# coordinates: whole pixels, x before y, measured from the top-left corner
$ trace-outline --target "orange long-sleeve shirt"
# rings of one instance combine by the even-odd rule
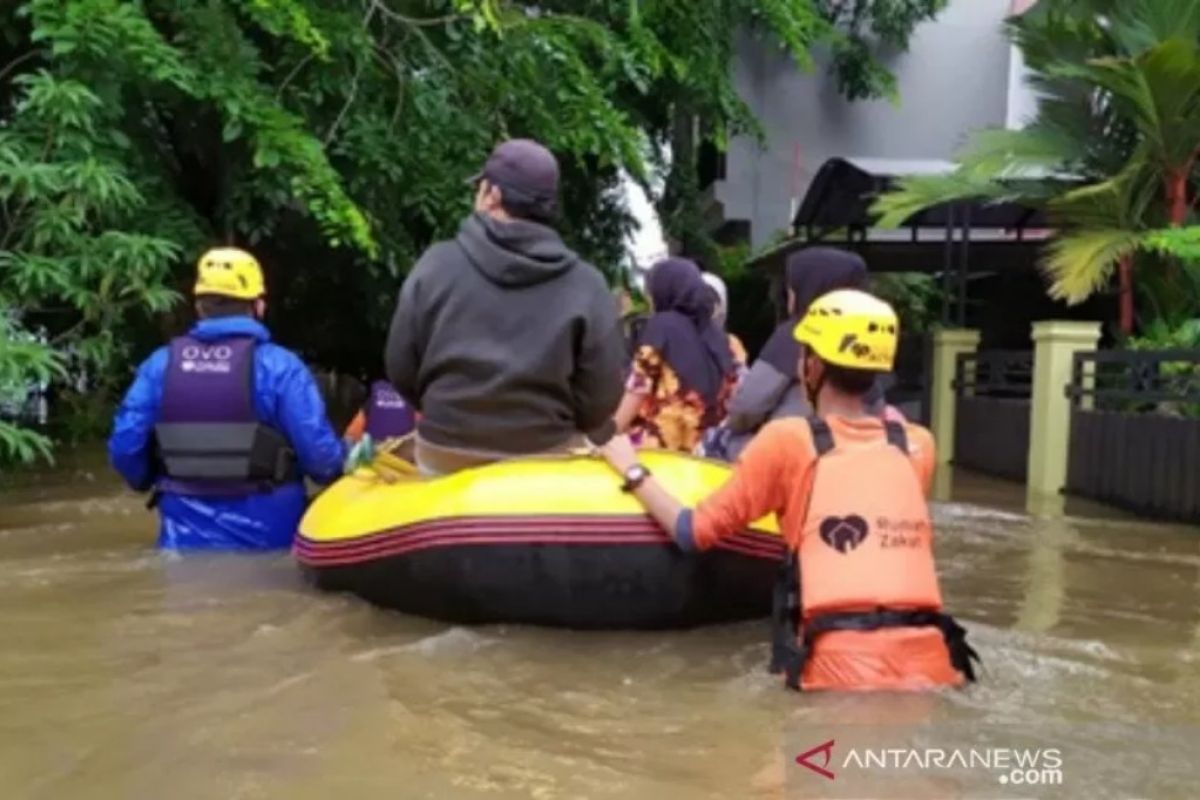
[[[817,455],[809,424],[804,419],[776,420],[763,428],[742,454],[729,480],[715,493],[700,503],[690,517],[691,542],[697,549],[708,549],[722,538],[744,531],[750,523],[772,513],[776,514],[785,540],[793,548],[798,546],[808,505]],[[839,446],[850,447],[886,439],[884,423],[876,418],[849,419],[831,415],[826,420]],[[925,492],[929,494],[935,465],[935,444],[931,433],[923,427],[906,424],[910,460]]]

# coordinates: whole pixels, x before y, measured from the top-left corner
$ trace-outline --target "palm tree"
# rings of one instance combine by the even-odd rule
[[[882,227],[896,226],[917,211],[946,202],[974,198],[1015,201],[1047,209],[1059,232],[1046,251],[1042,266],[1050,281],[1050,296],[1075,304],[1108,285],[1115,269],[1119,277],[1122,329],[1128,334],[1134,327],[1134,271],[1137,264],[1140,294],[1162,315],[1177,314],[1200,295],[1200,271],[1175,258],[1196,241],[1193,233],[1154,233],[1163,228],[1184,226],[1195,216],[1195,188],[1200,181],[1200,0],[1045,0],[1009,24],[1010,36],[1025,55],[1039,99],[1037,117],[1022,130],[988,130],[977,133],[959,158],[957,171],[949,175],[908,179],[875,203]]]

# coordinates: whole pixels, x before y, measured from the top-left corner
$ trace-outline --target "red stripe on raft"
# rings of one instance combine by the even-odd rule
[[[329,547],[302,540],[297,541],[296,550],[321,558],[350,558],[378,552],[382,548],[387,549],[402,544],[423,541],[432,537],[446,540],[450,544],[459,539],[464,541],[481,537],[505,541],[512,537],[519,537],[535,541],[542,540],[558,543],[569,543],[576,541],[581,544],[639,542],[648,540],[663,544],[667,541],[664,534],[654,529],[633,530],[618,532],[606,529],[568,531],[552,530],[541,531],[515,527],[490,529],[480,525],[463,530],[406,531],[390,537],[376,538],[367,543]]]
[[[512,535],[502,536],[475,535],[433,536],[425,537],[415,541],[409,540],[379,543],[373,551],[350,554],[312,554],[307,558],[301,558],[302,563],[314,566],[334,566],[351,564],[388,557],[408,554],[440,547],[450,548],[483,545],[491,546],[518,545],[551,545],[556,544],[579,545],[632,544],[661,546],[665,543],[660,536],[646,535],[615,540],[610,537],[590,536]]]
[[[451,548],[456,547],[486,545],[495,546],[520,544],[533,545],[563,544],[574,545],[666,545],[665,537],[658,535],[644,535],[619,539],[602,536],[576,536],[515,535],[499,536],[473,535],[439,536],[434,535],[415,540],[380,542],[372,550],[349,554],[331,554],[310,552],[297,549],[297,555],[303,563],[312,566],[333,566],[346,565],[417,552],[444,546]],[[767,560],[778,560],[782,553],[769,553],[760,548],[748,548],[732,543],[720,545],[721,549]]]
[[[729,550],[751,556],[774,560],[779,560],[786,556],[786,547],[774,537],[751,533],[749,534],[740,534],[718,542],[715,547],[719,549]]]
[[[418,530],[411,528],[388,538],[376,538],[364,545],[331,548],[318,545],[314,547],[310,541],[298,539],[296,550],[323,559],[334,558],[343,559],[376,555],[383,551],[391,553],[432,540],[452,546],[456,543],[469,544],[507,543],[514,541],[519,543],[542,542],[558,544],[577,543],[581,544],[664,543],[668,541],[664,533],[655,527],[614,536],[611,530],[557,532],[535,532],[519,526],[505,526],[492,529],[482,525],[475,525],[462,531],[448,532],[444,530]]]
[[[646,518],[615,520],[611,518],[582,520],[565,517],[541,518],[492,518],[467,518],[460,521],[443,521],[405,526],[347,541],[322,543],[310,540],[299,533],[298,538],[309,549],[325,551],[355,550],[369,548],[378,541],[394,539],[398,536],[412,536],[444,531],[458,532],[475,531],[501,534],[508,533],[526,533],[532,530],[548,528],[557,535],[582,535],[590,532],[606,534],[655,533],[666,541],[666,536],[657,525]],[[750,531],[722,540],[721,545],[738,545],[753,548],[765,548],[773,553],[782,553],[786,548],[777,536]],[[621,537],[614,537],[614,541],[621,542]]]
[[[657,525],[650,519],[641,515],[621,517],[597,515],[546,515],[548,516],[472,517],[468,516],[414,523],[359,536],[350,541],[323,543],[313,543],[323,547],[353,546],[414,531],[486,529],[491,530],[511,529],[528,530],[546,527],[561,531],[597,529],[609,531],[626,529],[640,531],[657,529]]]
[[[645,517],[617,519],[601,516],[552,516],[548,517],[479,517],[418,523],[368,535],[349,542],[319,543],[298,535],[293,551],[300,562],[311,566],[344,565],[439,547],[522,544],[611,545],[665,546],[671,540],[653,521]],[[718,548],[757,558],[779,560],[786,549],[778,537],[748,531],[721,541]]]
[[[306,539],[301,532],[299,538],[318,548],[331,550],[360,548],[380,539],[391,539],[398,535],[422,533],[445,530],[451,531],[480,530],[500,532],[512,531],[521,532],[546,528],[562,534],[582,533],[589,531],[612,532],[660,532],[659,526],[647,517],[575,516],[562,515],[537,517],[467,517],[417,523],[369,534],[338,542],[318,542]],[[725,542],[740,539],[760,542],[773,550],[784,551],[784,546],[778,536],[751,531],[728,538]]]
[[[639,517],[616,519],[557,517],[527,518],[519,517],[489,517],[420,523],[400,527],[346,541],[322,543],[306,540],[301,533],[299,539],[326,552],[371,549],[378,541],[389,541],[399,537],[426,535],[430,533],[447,533],[456,534],[480,532],[497,534],[541,532],[562,535],[612,534],[621,535],[651,533],[661,534],[660,529],[650,520]]]

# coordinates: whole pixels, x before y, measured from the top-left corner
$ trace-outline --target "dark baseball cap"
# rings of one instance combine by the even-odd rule
[[[482,171],[472,177],[469,183],[477,183],[483,178],[500,188],[502,192],[514,193],[527,202],[540,202],[552,205],[556,201],[559,181],[559,167],[554,155],[540,143],[527,139],[513,139],[498,144],[489,157]]]

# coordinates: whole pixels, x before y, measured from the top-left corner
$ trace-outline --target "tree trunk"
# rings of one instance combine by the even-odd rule
[[[1135,313],[1132,270],[1133,266],[1131,255],[1126,255],[1118,262],[1120,309],[1120,329],[1127,336],[1133,334]]]
[[[1186,166],[1170,173],[1167,177],[1167,196],[1171,226],[1182,226],[1186,221],[1189,206],[1188,201],[1187,182],[1191,169],[1191,161]]]
[[[696,160],[695,115],[681,105],[677,105],[672,111],[670,142],[671,148],[671,161],[659,208],[665,242],[671,255],[687,254],[692,248],[692,239],[694,235],[696,196]]]

